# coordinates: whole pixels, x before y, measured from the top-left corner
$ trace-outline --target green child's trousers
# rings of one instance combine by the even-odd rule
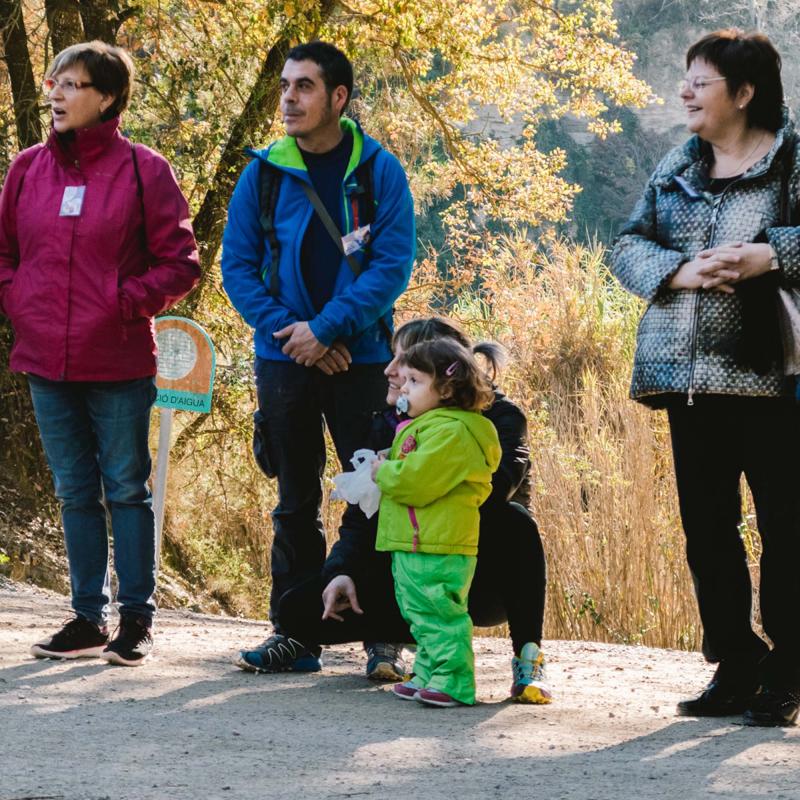
[[[448,555],[394,551],[392,555],[392,568],[398,605],[417,643],[417,651],[414,665],[415,681],[424,687],[444,692],[464,704],[475,704],[474,656],[472,646],[472,622],[467,609],[468,593],[476,567],[476,557],[456,554]]]

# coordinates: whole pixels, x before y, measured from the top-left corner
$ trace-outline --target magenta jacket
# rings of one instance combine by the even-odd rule
[[[13,371],[30,373],[52,380],[81,381],[119,381],[148,376],[156,373],[156,348],[152,318],[183,298],[197,283],[200,275],[198,255],[186,201],[166,160],[151,149],[137,144],[135,156],[142,187],[140,192],[130,142],[118,132],[119,117],[79,132],[67,146],[53,130],[47,142],[22,151],[11,164],[0,197],[0,310],[9,317],[16,336],[9,363]],[[80,216],[60,215],[65,187],[86,187]]]

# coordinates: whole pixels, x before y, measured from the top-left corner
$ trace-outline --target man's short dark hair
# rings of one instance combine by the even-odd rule
[[[762,33],[747,33],[735,28],[716,31],[705,36],[691,46],[686,55],[687,70],[695,59],[702,59],[713,65],[725,79],[729,94],[733,97],[741,86],[750,83],[754,88],[754,95],[747,107],[747,119],[749,127],[757,127],[775,132],[782,126],[784,93],[781,78],[781,58],[770,39]]]
[[[344,86],[348,92],[342,112],[346,109],[352,95],[353,87],[353,72],[352,65],[346,55],[332,44],[321,41],[314,41],[292,47],[287,56],[287,60],[300,61],[310,60],[319,65],[329,98],[337,86]]]

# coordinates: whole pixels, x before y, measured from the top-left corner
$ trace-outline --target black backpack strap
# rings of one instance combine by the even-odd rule
[[[276,298],[279,290],[278,273],[280,250],[275,228],[275,211],[283,173],[262,159],[259,166],[260,172],[260,183],[259,204],[260,212],[259,221],[270,249],[269,294]]]
[[[129,140],[129,144],[131,148],[132,160],[137,186],[137,194],[139,199],[142,204],[142,211],[144,211],[143,206],[143,186],[141,178],[135,144]]]
[[[145,223],[145,217],[144,194],[143,183],[141,178],[135,144],[129,140],[131,151],[133,167],[137,186],[137,194],[139,201],[142,219],[142,235],[141,233],[142,244],[145,250],[148,250],[147,245],[147,239]]]
[[[374,164],[375,156],[373,156],[358,165],[354,172],[355,177],[358,185],[356,191],[358,195],[359,209],[359,221],[362,226],[372,224],[375,219],[377,205],[375,201],[374,184]],[[379,324],[390,344],[393,338],[393,331],[382,316],[379,320]],[[365,254],[364,262],[366,266],[370,253],[370,248],[368,243]]]
[[[358,195],[360,224],[364,225],[371,224],[375,218],[375,208],[373,174],[374,156],[358,165],[354,172],[355,177],[358,185],[356,191]]]
[[[363,225],[372,224],[375,220],[377,204],[375,200],[374,185],[374,156],[359,164],[355,171],[355,175],[359,186],[360,219]],[[378,321],[390,345],[393,338],[393,331],[382,316]],[[369,245],[364,258],[369,259]]]

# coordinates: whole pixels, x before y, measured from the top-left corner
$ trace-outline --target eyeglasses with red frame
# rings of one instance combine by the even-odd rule
[[[88,81],[77,81],[67,78],[61,80],[51,77],[44,80],[42,84],[42,90],[45,95],[50,95],[58,86],[64,95],[68,97],[74,95],[76,91],[86,88],[92,87],[96,84]]]

